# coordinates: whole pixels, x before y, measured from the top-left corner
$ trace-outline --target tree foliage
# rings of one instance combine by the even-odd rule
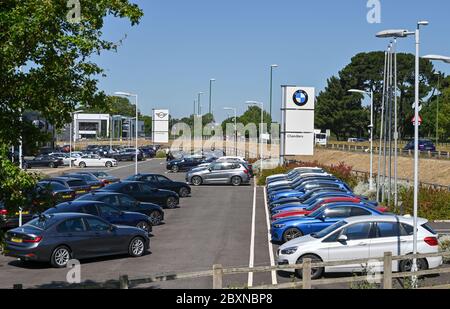
[[[368,136],[368,128],[370,113],[369,107],[362,107],[362,95],[347,92],[351,89],[357,89],[374,92],[374,118],[375,132],[379,134],[379,125],[381,114],[384,73],[385,53],[380,52],[359,53],[352,58],[350,63],[335,76],[328,79],[327,86],[319,95],[317,99],[316,124],[322,130],[329,129],[339,138]],[[414,101],[414,55],[410,54],[399,53],[397,57],[399,98],[398,97],[399,127],[400,136],[407,136],[412,134],[412,129],[411,121],[413,112],[411,107]],[[420,83],[420,100],[425,100],[436,81],[433,66],[429,60],[421,59]]]
[[[261,117],[261,108],[258,106],[250,106],[242,115],[237,117],[237,123],[241,123],[245,126],[252,123],[256,125],[258,134],[259,136]],[[263,114],[263,118],[264,122],[267,126],[267,131],[265,132],[270,132],[270,128],[272,121],[270,114],[264,110]],[[234,116],[227,119],[222,122],[222,127],[224,134],[226,131],[226,127],[228,123],[234,125]]]
[[[18,0],[2,0],[0,11],[0,142],[7,145],[16,144],[23,130],[19,118],[23,110],[39,111],[42,116],[57,127],[61,127],[70,120],[70,113],[76,106],[87,107],[102,107],[105,103],[105,95],[97,89],[98,78],[103,74],[103,70],[91,60],[91,56],[106,50],[115,50],[121,42],[116,43],[103,39],[102,32],[105,18],[109,15],[116,17],[129,19],[132,25],[137,24],[144,13],[136,6],[125,0],[82,0],[81,22],[74,23],[67,19],[68,12],[67,1]]]

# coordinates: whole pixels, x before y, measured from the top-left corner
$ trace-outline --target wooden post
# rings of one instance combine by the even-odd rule
[[[392,253],[390,252],[386,252],[384,255],[384,260],[383,267],[384,271],[383,280],[383,289],[392,289]]]
[[[13,287],[13,289],[23,289],[23,285],[21,284],[14,284]]]
[[[216,264],[214,265],[213,266],[213,289],[222,289],[223,287],[223,266],[220,264]]]
[[[307,258],[304,258],[302,264],[303,265],[302,272],[302,285],[303,289],[311,289],[311,270],[312,272],[311,263],[311,259]]]
[[[121,275],[119,278],[119,288],[122,289],[129,289],[129,284],[128,275]]]

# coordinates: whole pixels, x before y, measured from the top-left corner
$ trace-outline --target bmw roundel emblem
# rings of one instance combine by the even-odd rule
[[[308,102],[309,97],[308,96],[307,92],[303,90],[299,90],[295,92],[293,96],[293,100],[296,105],[300,107],[305,106]]]

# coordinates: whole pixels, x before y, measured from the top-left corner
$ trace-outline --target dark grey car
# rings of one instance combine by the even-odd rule
[[[236,162],[215,162],[204,168],[197,168],[190,171],[186,174],[186,181],[196,186],[204,184],[231,184],[235,186],[239,186],[242,184],[248,184],[251,178],[249,170],[245,166],[244,164]]]
[[[149,248],[150,241],[146,232],[138,228],[126,226],[113,225],[98,217],[86,214],[74,213],[59,213],[61,214],[43,215],[34,219],[25,225],[7,232],[6,237],[6,255],[29,261],[49,262],[55,267],[60,268],[65,267],[71,259],[82,259],[127,253],[133,257],[143,256]]]

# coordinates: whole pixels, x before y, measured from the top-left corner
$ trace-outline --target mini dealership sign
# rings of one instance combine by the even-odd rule
[[[315,99],[315,88],[309,87],[287,86],[282,86],[282,107],[281,148],[281,158],[284,163],[284,156],[307,155],[314,155],[314,127]]]
[[[160,109],[156,110],[155,108],[153,111],[152,131],[152,135],[153,143],[162,143],[164,144],[169,142],[169,119],[170,117],[169,110],[164,109],[164,110]]]

